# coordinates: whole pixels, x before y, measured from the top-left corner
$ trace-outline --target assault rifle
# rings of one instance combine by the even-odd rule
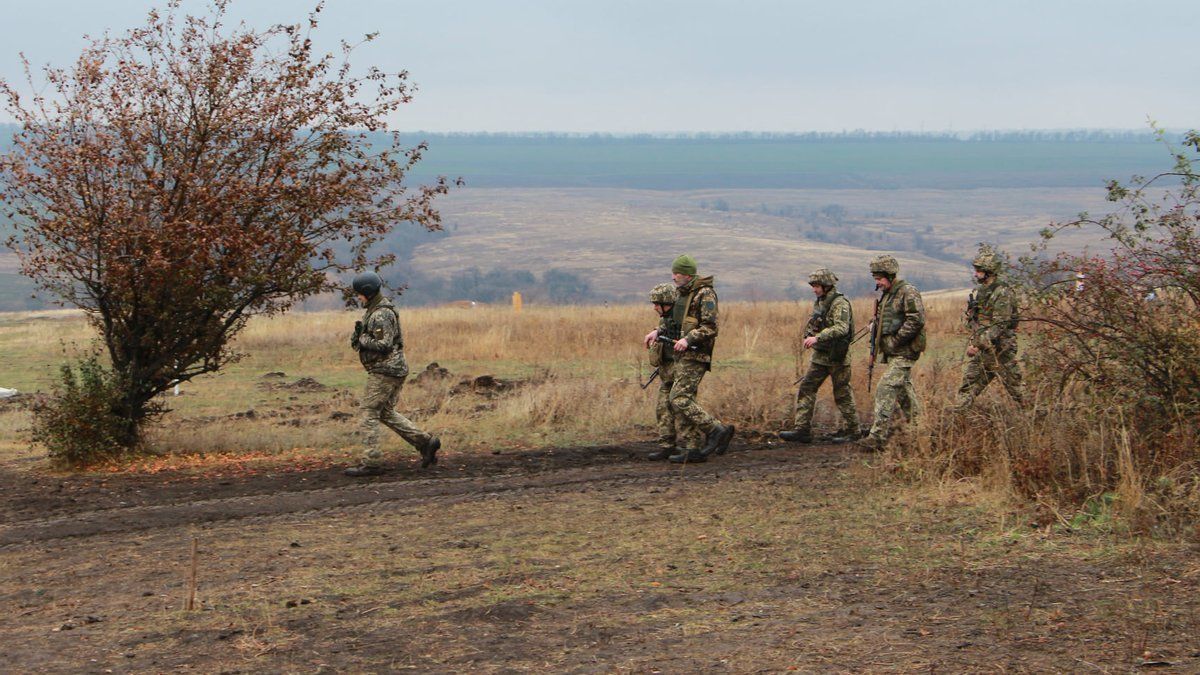
[[[870,339],[869,346],[868,383],[868,392],[871,391],[873,376],[873,371],[875,366],[877,354],[877,341],[876,336],[879,319],[880,303],[880,298],[876,297],[874,305],[874,309],[872,321],[869,326]]]
[[[644,390],[658,377],[660,373],[660,369],[656,367],[652,373],[649,379],[645,383],[640,386]]]

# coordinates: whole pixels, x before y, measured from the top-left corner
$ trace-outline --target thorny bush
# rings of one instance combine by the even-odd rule
[[[1017,415],[1008,401],[984,400],[965,416],[950,414],[948,402],[933,395],[923,434],[915,434],[905,443],[910,461],[937,475],[982,475],[994,478],[1016,493],[1041,503],[1080,508],[1102,495],[1116,493],[1115,507],[1138,530],[1190,531],[1200,519],[1200,243],[1200,179],[1194,163],[1200,158],[1200,136],[1194,131],[1184,135],[1182,149],[1172,149],[1175,168],[1160,175],[1107,184],[1107,198],[1118,207],[1100,218],[1086,214],[1044,230],[1041,242],[1011,271],[1010,280],[1021,294],[1022,350],[1030,401],[1026,414]],[[1108,244],[1105,254],[1047,253],[1056,235],[1071,228],[1098,232]],[[935,387],[943,396],[953,385],[947,375]]]

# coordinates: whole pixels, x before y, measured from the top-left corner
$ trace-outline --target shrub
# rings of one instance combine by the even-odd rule
[[[92,355],[78,362],[77,369],[68,363],[61,366],[60,379],[52,385],[52,394],[33,405],[32,439],[46,447],[51,461],[58,466],[74,468],[94,464],[121,456],[139,447],[138,427],[124,413],[123,389],[114,373],[102,365],[96,355]]]

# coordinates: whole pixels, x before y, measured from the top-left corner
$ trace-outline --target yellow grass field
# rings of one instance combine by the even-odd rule
[[[644,390],[638,385],[652,374],[640,338],[657,324],[649,303],[637,305],[553,307],[528,305],[518,314],[503,306],[401,310],[411,374],[399,407],[421,425],[442,436],[446,454],[489,452],[497,448],[522,448],[605,443],[645,438],[652,434],[654,385]],[[350,455],[358,419],[354,400],[365,378],[348,341],[356,313],[331,311],[290,314],[251,322],[235,343],[245,357],[224,371],[181,385],[181,395],[165,398],[172,410],[151,433],[151,448],[170,456],[220,453]],[[701,388],[701,402],[722,419],[736,423],[744,432],[775,433],[790,418],[794,386],[802,369],[797,339],[812,304],[724,302],[715,366]],[[68,311],[0,317],[0,363],[6,379],[0,385],[25,391],[46,391],[65,355],[89,348],[90,332],[80,315]],[[931,360],[954,358],[957,349],[955,327],[962,300],[952,293],[930,301]],[[28,413],[9,409],[0,414],[0,451],[6,457],[36,457],[41,452],[24,441]],[[855,384],[860,410],[869,414],[870,398],[866,390],[866,339],[854,346]],[[502,391],[483,390],[463,381],[489,374],[513,386]],[[424,378],[419,373],[434,361],[451,372],[449,378]],[[816,424],[833,423],[832,404],[823,393]],[[870,299],[855,302],[860,327],[869,322]],[[388,443],[407,457],[411,453],[403,442],[388,434]]]

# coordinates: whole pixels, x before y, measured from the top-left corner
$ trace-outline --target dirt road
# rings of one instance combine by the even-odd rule
[[[434,472],[405,467],[368,481],[344,478],[336,466],[241,474],[64,477],[44,474],[29,466],[0,467],[1,636],[8,667],[18,671],[84,672],[523,671],[602,672],[950,671],[1118,671],[1154,667],[1200,672],[1200,566],[1188,544],[1170,542],[1127,544],[1125,539],[1016,525],[997,527],[990,515],[959,504],[951,494],[905,494],[847,446],[786,447],[737,443],[726,457],[682,467],[644,461],[648,446],[632,445],[447,458]],[[192,539],[200,540],[198,611],[183,612]]]

